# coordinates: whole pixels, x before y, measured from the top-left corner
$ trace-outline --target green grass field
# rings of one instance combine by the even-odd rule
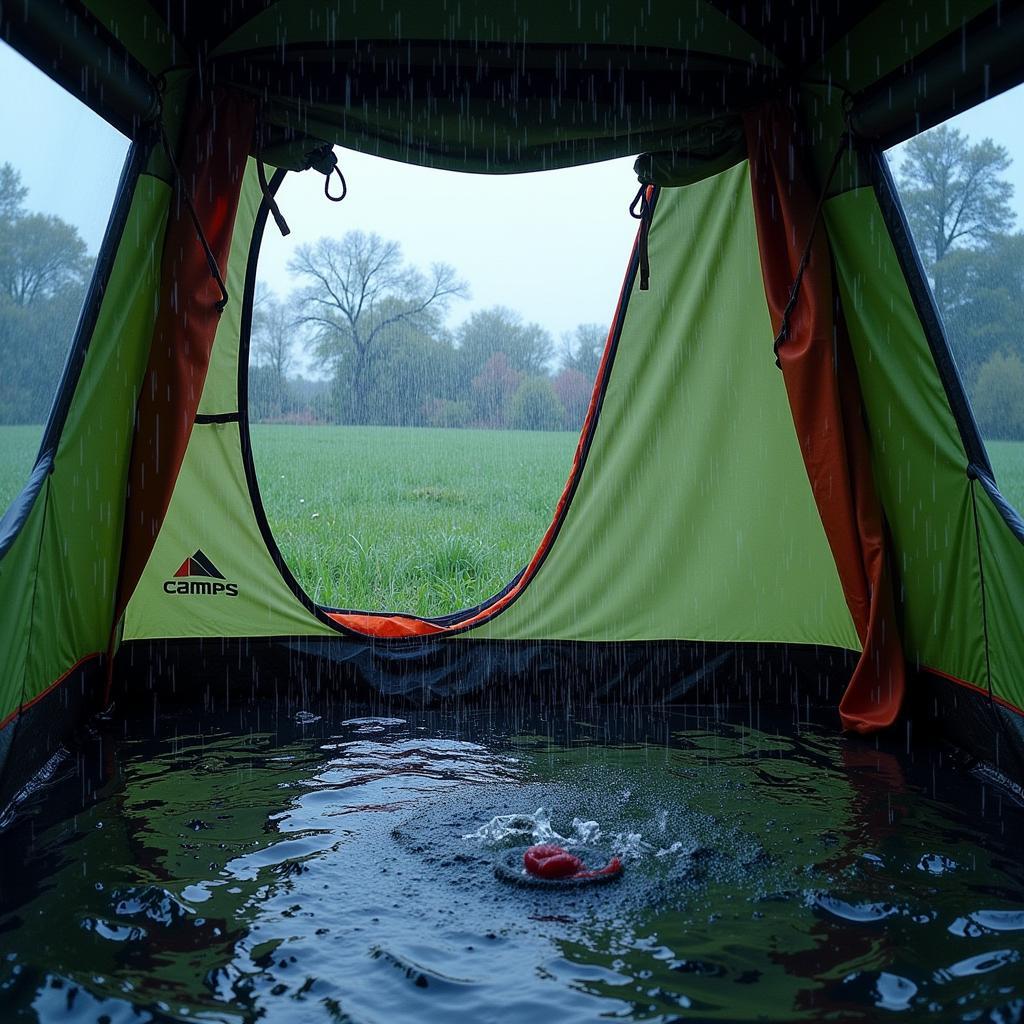
[[[1016,510],[1024,514],[1024,442],[992,440],[986,443],[996,480],[1002,494]]]
[[[43,433],[43,425],[0,426],[0,516],[6,511],[11,502],[15,498],[27,481],[33,465]]]
[[[576,434],[399,428],[274,426],[253,427],[254,456],[266,511],[284,557],[308,593],[320,603],[354,609],[408,611],[435,616],[471,606],[499,591],[529,560],[549,522],[570,466]],[[0,427],[0,510],[5,509],[27,479],[41,434],[40,426]],[[1024,443],[992,441],[988,446],[1000,488],[1016,509],[1024,508]]]
[[[320,603],[354,609],[405,611],[437,615],[470,607],[500,591],[529,560],[548,525],[569,470],[577,438],[575,433],[366,427],[312,427],[275,425],[253,427],[253,450],[265,511],[286,561],[309,594]],[[27,480],[41,435],[41,426],[0,427],[0,505],[4,510]]]
[[[470,607],[500,590],[530,559],[551,518],[569,470],[577,436],[571,433],[392,428],[260,426],[253,428],[253,452],[265,508],[280,548],[293,572],[313,598],[324,604],[357,609],[407,611],[435,615]]]

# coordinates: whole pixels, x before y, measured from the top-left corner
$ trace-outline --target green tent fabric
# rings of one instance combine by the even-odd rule
[[[343,13],[330,2],[132,5],[115,0],[40,0],[0,12],[1,36],[132,138],[131,152],[64,379],[33,476],[0,523],[0,751],[6,787],[23,779],[73,724],[117,687],[176,687],[187,671],[330,678],[343,688],[411,699],[486,689],[489,681],[592,674],[656,676],[702,679],[715,663],[746,679],[764,665],[779,685],[847,677],[861,647],[805,468],[783,381],[772,359],[774,331],[760,251],[743,119],[771,100],[795,112],[797,162],[823,200],[818,226],[854,356],[874,480],[886,525],[903,652],[911,674],[911,712],[1014,773],[1024,747],[1020,598],[1024,595],[1024,524],[1000,497],[886,170],[882,148],[1023,79],[1024,14],[987,0],[949,2],[938,12],[887,2],[814,5],[796,1],[785,18],[723,0],[679,6],[467,2],[366,5]],[[334,144],[440,168],[498,173],[538,170],[638,153],[653,212],[641,231],[652,268],[650,289],[639,289],[640,248],[622,256],[627,270],[618,316],[573,473],[542,550],[506,593],[452,621],[350,619],[314,604],[287,571],[262,512],[249,446],[245,386],[255,262],[271,202],[259,183],[258,160],[277,183],[285,172],[329,172]],[[218,111],[245,108],[255,120],[249,153],[236,154],[242,186],[217,265],[230,299],[216,323],[181,467],[169,470],[170,501],[147,550],[125,548],[133,450],[146,441],[137,412],[169,274],[208,266],[199,237],[166,256],[167,237],[192,238],[176,167],[195,140],[184,127]],[[224,113],[197,146],[200,163],[224,157]],[[128,553],[146,563],[120,617],[117,598]],[[200,209],[202,236],[215,236],[212,214]]]
[[[630,302],[587,465],[558,538],[535,580],[509,610],[465,636],[496,639],[635,640],[681,639],[822,644],[856,649],[857,643],[803,469],[780,376],[763,354],[770,328],[766,306],[742,301],[761,288],[747,168],[743,163],[686,191],[665,194],[652,237],[652,259],[659,269],[652,292]],[[171,511],[128,611],[124,638],[323,634],[326,626],[303,611],[269,556],[252,510],[236,423],[196,427]],[[184,557],[198,547],[228,579],[240,581],[237,600],[200,603],[179,600],[162,586]],[[228,334],[224,317],[201,407],[220,413],[236,408],[237,396],[222,404],[237,380],[238,328]],[[731,343],[719,358],[705,356],[725,337]],[[699,232],[705,240],[702,246],[679,245]]]

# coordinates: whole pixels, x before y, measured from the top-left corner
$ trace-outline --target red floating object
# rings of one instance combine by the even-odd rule
[[[612,857],[608,864],[599,869],[589,870],[583,861],[563,848],[553,844],[539,844],[526,849],[523,858],[524,866],[528,874],[539,878],[553,880],[580,880],[595,879],[618,874],[623,870],[619,857]]]

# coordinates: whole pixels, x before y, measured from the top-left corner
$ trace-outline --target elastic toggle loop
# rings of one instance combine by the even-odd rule
[[[324,193],[327,199],[333,202],[340,202],[346,198],[348,189],[346,180],[339,166],[336,163],[331,170],[325,175]],[[331,194],[330,190],[331,174],[336,173],[341,182],[342,189],[341,194],[336,196]]]

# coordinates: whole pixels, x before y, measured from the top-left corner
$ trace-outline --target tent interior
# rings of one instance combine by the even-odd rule
[[[492,2],[343,5],[291,1],[169,5],[98,0],[39,0],[0,11],[2,39],[127,136],[131,147],[31,477],[0,520],[0,757],[5,795],[23,785],[76,725],[114,700],[217,701],[225,691],[324,695],[387,706],[465,701],[769,702],[828,707],[838,727],[869,733],[913,720],[1016,779],[1024,775],[1024,522],[1000,493],[884,156],[884,149],[1024,81],[1024,10],[983,0],[921,5],[790,1],[784,14],[720,0],[690,5]],[[568,476],[536,552],[503,589],[469,609],[434,615],[323,604],[297,579],[269,525],[253,451],[248,381],[260,244],[286,214],[274,198],[290,175],[320,176],[329,195],[346,188],[334,146],[445,171],[496,174],[552,170],[637,154],[636,234]]]

